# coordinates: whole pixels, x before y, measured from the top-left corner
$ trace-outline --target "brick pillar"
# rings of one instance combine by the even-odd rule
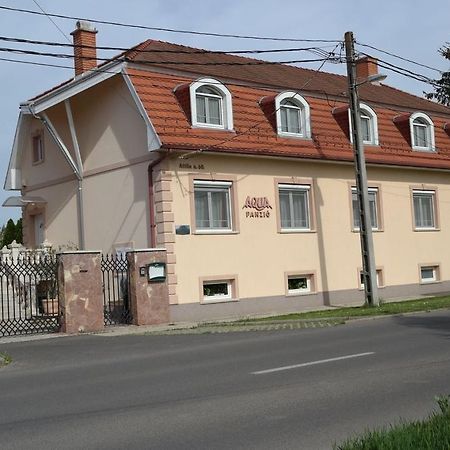
[[[169,322],[169,298],[167,274],[166,275],[166,280],[161,282],[149,282],[147,276],[146,268],[148,264],[156,262],[167,263],[166,249],[147,249],[145,250],[136,250],[127,253],[130,273],[130,301],[133,320],[133,324],[138,325],[164,324]],[[141,269],[146,272],[143,276],[141,273]]]
[[[58,277],[59,283],[59,299],[61,311],[61,331],[68,333],[90,332],[104,329],[102,281],[101,270],[101,252],[66,252],[59,255]]]

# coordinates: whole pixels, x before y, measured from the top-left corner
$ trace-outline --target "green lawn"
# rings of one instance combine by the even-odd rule
[[[388,315],[412,312],[429,311],[439,309],[450,308],[450,295],[443,297],[435,297],[423,299],[403,301],[392,303],[384,303],[377,307],[362,306],[358,307],[351,307],[335,308],[328,310],[324,310],[307,312],[262,318],[245,320],[240,322],[269,321],[311,319],[336,318],[350,319],[356,317]]]
[[[386,429],[381,429],[373,431],[367,431],[364,435],[347,441],[340,445],[334,445],[335,450],[445,450],[450,448],[450,419],[449,396],[437,399],[441,411],[439,413],[435,412],[426,419],[421,421],[404,422]]]

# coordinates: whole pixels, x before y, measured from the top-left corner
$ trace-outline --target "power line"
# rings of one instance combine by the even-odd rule
[[[257,122],[246,129],[244,131],[238,132],[230,138],[224,140],[212,146],[208,147],[208,151],[219,146],[226,144],[231,141],[243,135],[247,134],[254,129],[258,128],[261,125],[267,123],[267,118]],[[310,84],[311,82],[317,75],[321,70],[327,61],[326,58],[316,70],[315,70],[313,75],[303,84],[299,90],[303,90],[306,86]],[[274,111],[270,113],[270,117],[274,116],[281,108],[281,103]],[[301,95],[296,92],[290,97],[287,98],[291,99],[295,99],[296,96]],[[340,44],[337,44],[332,53],[337,49]],[[199,149],[200,153],[203,149]]]
[[[188,61],[150,61],[144,60],[139,61],[140,64],[148,65],[150,64],[179,65],[202,66],[249,66],[287,64],[304,63],[319,62],[333,58],[338,61],[338,58],[333,55],[331,55],[327,58],[305,59],[300,60],[278,61],[273,61],[253,60],[245,62],[210,62]],[[38,51],[4,47],[0,47],[0,52],[49,57],[65,59],[72,59],[75,57],[71,54],[68,54],[45,52]],[[91,60],[107,62],[109,61],[122,59],[127,60],[129,59],[120,55],[117,57],[107,58],[84,56],[78,56],[76,57],[85,60]]]
[[[378,48],[367,44],[360,43],[356,41],[355,43],[360,46],[366,47],[379,52],[385,54],[416,65],[425,68],[438,72],[442,74],[444,72],[440,70],[435,68],[404,57],[395,54]]]
[[[164,49],[138,49],[137,46],[131,48],[127,47],[96,46],[84,45],[75,45],[71,43],[64,43],[49,41],[34,40],[14,37],[0,36],[0,41],[38,45],[60,47],[81,48],[101,50],[107,50],[124,52],[131,51],[139,53],[145,53],[156,54],[160,53],[175,54],[216,54],[220,55],[227,54],[255,54],[278,53],[290,52],[309,51],[323,55],[329,55],[324,49],[333,47],[334,46],[312,47],[307,47],[278,49],[267,49],[261,50],[257,49],[251,50],[237,50],[221,51],[194,49],[190,50],[172,49],[162,50]]]
[[[416,73],[404,68],[395,65],[386,61],[378,60],[378,65],[383,68],[399,74],[412,79],[431,85],[435,87],[438,86],[437,80],[434,80],[424,75]],[[450,85],[443,85],[450,87]]]
[[[0,61],[30,65],[54,68],[69,69],[73,70],[73,66],[47,63],[42,63],[33,61],[21,60],[0,57]],[[238,87],[250,88],[265,91],[272,92],[282,89],[286,90],[289,86],[285,86],[275,85],[272,87],[260,86],[257,82],[255,86],[248,83],[240,83],[237,81],[232,81],[228,84]],[[168,80],[160,76],[156,76],[152,71],[152,75],[144,75],[141,73],[131,75],[135,78],[152,81],[157,80],[164,82]],[[96,73],[117,74],[117,72],[115,71],[104,69],[101,66],[94,69]],[[182,83],[190,81],[186,77],[176,76],[172,74],[171,76],[171,80]],[[329,103],[329,94],[323,90],[319,89],[308,89],[308,92],[312,92],[324,95]],[[163,84],[157,84],[153,82],[150,86],[157,87],[167,87]],[[210,81],[208,84],[215,85],[213,84],[222,85],[222,83]],[[299,88],[290,87],[292,89],[297,89]],[[340,97],[336,93],[335,96]]]
[[[36,5],[48,18],[52,23],[65,38],[67,40],[70,42],[70,39],[64,32],[56,23],[46,12],[40,5],[36,0],[33,0],[33,1]]]
[[[0,6],[1,10],[11,11],[35,15],[51,17],[63,19],[87,21],[93,23],[130,28],[165,32],[197,35],[226,38],[248,39],[255,40],[273,41],[296,42],[309,42],[336,43],[343,42],[340,40],[310,39],[287,38],[260,36],[216,33],[197,31],[148,26],[110,21],[88,18],[78,17],[60,14],[48,13],[44,14],[44,13],[32,10],[4,6]]]

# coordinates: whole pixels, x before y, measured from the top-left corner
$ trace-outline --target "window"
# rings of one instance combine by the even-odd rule
[[[193,126],[209,128],[214,128],[231,130],[233,126],[232,108],[231,93],[223,84],[218,81],[213,79],[204,78],[195,82],[190,85],[190,97],[192,120]]]
[[[231,182],[219,182],[212,181],[194,180],[195,223],[197,231],[216,232],[232,230],[231,197]]]
[[[199,282],[200,294],[201,303],[212,303],[234,301],[238,300],[237,283],[237,275],[223,275],[225,276],[214,277],[200,278]]]
[[[435,200],[435,191],[419,190],[413,190],[412,194],[413,198],[414,220],[414,225],[415,229],[436,229]]]
[[[296,231],[309,230],[311,229],[310,220],[310,185],[280,184],[278,185],[279,191],[281,230],[284,231]]]
[[[32,160],[33,164],[36,164],[44,161],[44,152],[43,139],[43,135],[44,134],[40,133],[35,135],[32,138]]]
[[[434,134],[434,126],[432,121],[426,114],[420,113],[415,113],[410,116],[411,141],[413,150],[426,151],[435,151]]]
[[[278,134],[282,135],[306,138],[311,138],[310,121],[310,110],[309,105],[304,98],[297,93],[293,92],[284,92],[276,97],[275,102],[277,121]]]
[[[373,230],[379,230],[378,219],[378,188],[369,188],[368,191],[369,201],[370,215],[371,225]],[[356,187],[352,187],[352,199],[353,221],[353,230],[359,230],[360,226],[359,205]]]
[[[288,284],[288,294],[294,294],[310,293],[312,290],[311,283],[312,275],[289,275],[287,280]]]
[[[382,269],[376,269],[376,277],[377,287],[384,287],[384,284],[383,273]],[[364,289],[364,276],[362,272],[362,271],[359,272],[360,276],[359,278],[360,284],[360,289]]]
[[[210,300],[224,300],[232,298],[232,293],[231,284],[230,280],[225,280],[223,281],[213,281],[203,282],[203,300],[207,301]]]
[[[222,126],[223,124],[223,115],[222,96],[217,91],[210,87],[206,86],[202,86],[197,89],[196,94],[197,118],[198,123]]]
[[[378,136],[378,129],[377,116],[374,110],[367,105],[363,104],[360,104],[360,119],[362,139],[364,144],[371,145],[379,145]],[[350,127],[350,138],[352,141],[352,130],[351,113],[349,108],[348,113]]]
[[[421,283],[430,283],[439,281],[439,266],[435,265],[431,265],[429,266],[421,266],[420,269],[420,277]]]

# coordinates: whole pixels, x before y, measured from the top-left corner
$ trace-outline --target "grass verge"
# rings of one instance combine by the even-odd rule
[[[349,440],[340,445],[334,445],[334,450],[375,450],[379,449],[388,450],[427,450],[450,449],[450,396],[436,398],[441,412],[434,412],[426,419],[422,421],[414,421],[393,426],[387,429],[381,429],[373,431],[369,431],[360,437]]]
[[[386,315],[400,314],[412,312],[423,312],[440,309],[450,308],[450,295],[443,297],[433,297],[424,299],[412,300],[390,303],[383,303],[377,307],[362,306],[358,307],[345,307],[333,309],[307,312],[261,318],[240,320],[238,323],[243,323],[256,322],[294,320],[323,319],[337,318],[348,319],[358,317],[362,317]]]

